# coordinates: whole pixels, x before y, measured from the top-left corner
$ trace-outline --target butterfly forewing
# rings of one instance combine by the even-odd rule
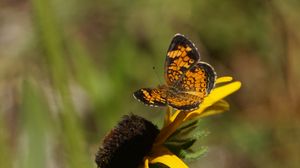
[[[167,85],[171,86],[175,86],[181,79],[185,72],[194,65],[200,60],[200,56],[194,44],[182,35],[178,34],[176,34],[172,40],[168,50],[165,62],[165,79],[167,83]]]

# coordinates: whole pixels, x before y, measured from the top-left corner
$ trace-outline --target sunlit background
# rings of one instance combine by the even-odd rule
[[[211,133],[200,143],[210,148],[205,156],[194,162],[187,162],[191,167],[214,168],[300,168],[300,77],[300,0],[253,0],[249,1],[239,0],[189,0],[185,1],[171,0],[162,1],[158,0],[147,1],[139,0],[102,0],[94,1],[72,0],[65,1],[57,0],[0,0],[0,167],[31,168],[90,168],[95,167],[94,156],[104,136],[119,120],[122,115],[132,113],[140,115],[161,126],[164,109],[147,107],[133,98],[132,93],[141,87],[154,86],[164,83],[163,68],[166,51],[173,36],[177,33],[184,34],[196,44],[203,60],[214,66],[219,76],[229,75],[242,82],[242,88],[227,99],[231,105],[230,111],[219,115],[203,119],[204,128]]]

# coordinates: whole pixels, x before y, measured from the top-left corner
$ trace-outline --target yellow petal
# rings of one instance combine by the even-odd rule
[[[166,148],[162,146],[160,146],[160,147],[153,151],[154,153],[153,155],[149,157],[149,162],[153,164],[156,163],[161,163],[171,168],[188,168],[188,166],[179,158],[174,154],[171,152]]]
[[[236,81],[216,88],[212,90],[210,94],[204,99],[203,104],[199,105],[202,106],[205,104],[205,106],[211,105],[227,96],[238,90],[241,86],[241,82],[237,81]]]
[[[180,110],[176,110],[176,112],[171,116],[170,120],[172,123],[181,111]]]
[[[145,158],[144,163],[144,167],[142,168],[149,168],[149,158]]]
[[[212,115],[218,114],[229,110],[229,103],[224,100],[221,100],[217,102],[216,103],[209,107],[199,115],[200,114],[194,113],[193,115],[189,115],[189,116],[188,120],[193,119],[198,117],[201,118]]]
[[[227,82],[229,82],[233,80],[233,78],[229,76],[223,76],[225,77],[220,77],[216,79],[216,84]]]
[[[241,82],[237,81],[215,88],[211,92],[204,100],[200,105],[199,109],[198,109],[194,111],[189,113],[186,117],[185,121],[191,118],[195,117],[195,115],[199,115],[206,109],[211,106],[215,103],[221,100],[227,96],[238,90],[241,86]]]
[[[164,120],[164,126],[169,125],[172,121],[172,107],[168,106],[166,112]]]

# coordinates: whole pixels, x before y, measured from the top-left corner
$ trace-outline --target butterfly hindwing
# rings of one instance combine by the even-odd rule
[[[212,66],[207,63],[203,62],[199,62],[188,70],[184,75],[182,79],[178,85],[177,89],[182,91],[189,92],[193,92],[198,95],[198,96],[203,97],[210,93],[210,92],[214,86],[216,77],[216,74]]]
[[[165,106],[166,104],[166,90],[161,88],[152,88],[154,89],[148,88],[143,88],[141,89],[140,89],[135,92],[134,93],[134,97],[140,101],[147,105],[154,106]]]
[[[179,92],[169,91],[168,92],[167,103],[172,107],[179,110],[186,111],[190,111],[198,108],[200,103],[202,102],[203,98],[202,98],[198,96],[183,92],[177,93]]]

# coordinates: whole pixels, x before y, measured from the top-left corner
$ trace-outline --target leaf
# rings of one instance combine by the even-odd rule
[[[171,141],[175,139],[182,139],[184,137],[189,136],[189,133],[190,135],[192,131],[194,131],[198,126],[199,128],[199,125],[200,121],[198,120],[192,120],[188,122],[187,123],[180,127],[169,137],[167,141],[169,140]]]
[[[207,151],[208,150],[207,147],[201,147],[200,149],[196,151],[188,150],[184,150],[180,151],[181,153],[180,152],[181,156],[180,157],[187,160],[192,161],[190,160],[195,160],[199,158],[204,155]]]
[[[167,143],[166,142],[165,147],[167,147],[170,151],[178,156],[180,151],[180,150],[185,149],[187,149],[191,147],[196,141],[196,139],[191,139],[188,141],[186,141],[182,143],[177,143],[177,144],[173,142],[174,143]]]

